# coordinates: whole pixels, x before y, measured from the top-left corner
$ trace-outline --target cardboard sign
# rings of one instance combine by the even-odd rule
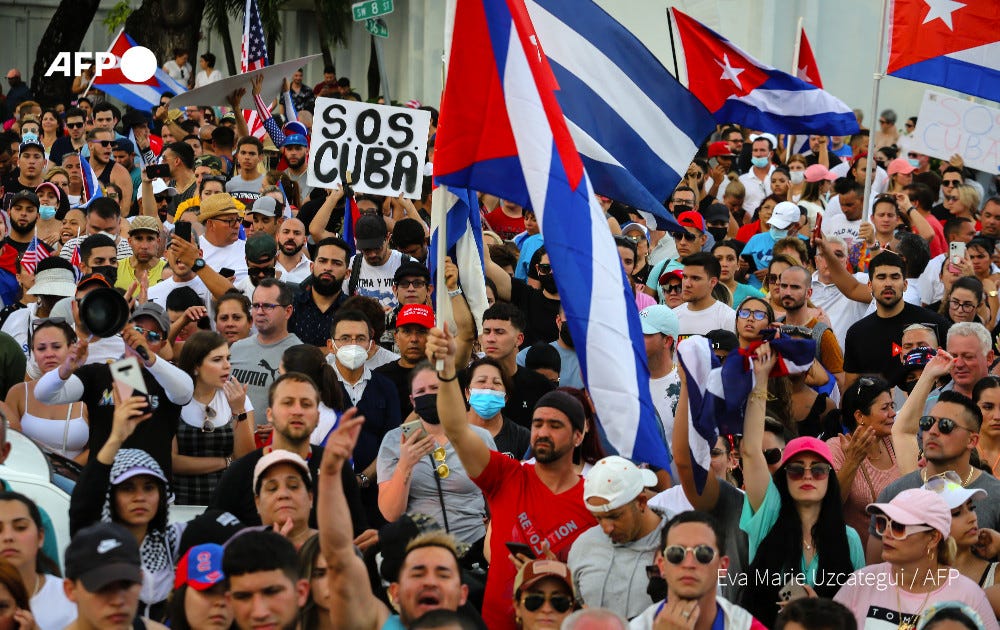
[[[907,145],[910,150],[947,160],[954,154],[960,155],[967,167],[995,174],[1000,164],[1000,110],[953,96],[926,89],[920,111],[913,143]]]
[[[316,99],[308,166],[308,182],[312,187],[333,188],[339,186],[346,172],[351,172],[353,188],[358,192],[397,197],[401,192],[406,198],[417,199],[421,195],[428,129],[430,124],[430,112],[426,111],[321,97]]]

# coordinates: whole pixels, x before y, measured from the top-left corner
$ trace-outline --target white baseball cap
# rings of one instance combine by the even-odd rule
[[[801,212],[798,206],[792,202],[784,201],[779,203],[774,207],[772,215],[766,223],[778,229],[785,229],[792,224],[801,220]]]
[[[593,512],[608,512],[619,508],[634,500],[647,487],[655,486],[658,481],[655,473],[647,469],[641,469],[627,459],[617,456],[608,456],[597,462],[585,477],[584,498],[588,509]],[[589,498],[599,498],[607,500],[605,505],[596,506],[589,503]]]

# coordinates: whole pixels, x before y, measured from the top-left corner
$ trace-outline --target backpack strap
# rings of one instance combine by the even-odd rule
[[[357,252],[352,263],[348,289],[348,295],[351,296],[355,295],[359,280],[359,274],[363,258],[363,254],[361,252]]]
[[[824,333],[828,330],[830,330],[830,326],[822,322],[818,321],[812,329],[812,338],[815,342],[816,346],[815,351],[815,358],[819,361],[821,354],[821,340]]]

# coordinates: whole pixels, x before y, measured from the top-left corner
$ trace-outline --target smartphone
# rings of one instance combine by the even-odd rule
[[[148,178],[152,179],[159,178],[170,178],[170,169],[168,164],[154,164],[146,167],[145,172]]]
[[[174,226],[174,236],[192,243],[192,226],[190,222],[186,221],[177,221]]]
[[[803,585],[796,583],[794,581],[786,583],[779,591],[778,596],[780,602],[788,602],[803,598],[808,596],[808,592]]]
[[[965,242],[953,241],[949,245],[949,254],[951,262],[955,264],[960,264],[965,257],[966,253],[966,246]]]
[[[408,442],[412,440],[416,435],[416,439],[421,439],[427,435],[426,431],[423,429],[422,422],[418,419],[402,424],[401,428],[404,436],[406,436]]]
[[[112,363],[110,369],[114,386],[123,400],[133,396],[142,396],[148,398],[148,393],[137,357],[127,357]]]
[[[822,219],[823,215],[817,213],[815,220],[815,226],[813,232],[813,243],[818,238],[822,237]]]
[[[506,542],[505,544],[512,555],[517,556],[519,553],[531,559],[535,559],[536,555],[530,546],[526,544],[517,542]]]
[[[219,275],[225,278],[231,278],[235,276],[235,270],[228,268],[223,268],[219,270]]]

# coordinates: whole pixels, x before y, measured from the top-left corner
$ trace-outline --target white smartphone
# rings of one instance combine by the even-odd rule
[[[148,393],[138,360],[134,357],[128,357],[115,362],[109,365],[114,385],[123,401],[130,397],[139,395],[148,398]]]
[[[960,264],[966,255],[966,243],[957,241],[952,241],[949,245],[949,253],[950,259],[953,264]]]

